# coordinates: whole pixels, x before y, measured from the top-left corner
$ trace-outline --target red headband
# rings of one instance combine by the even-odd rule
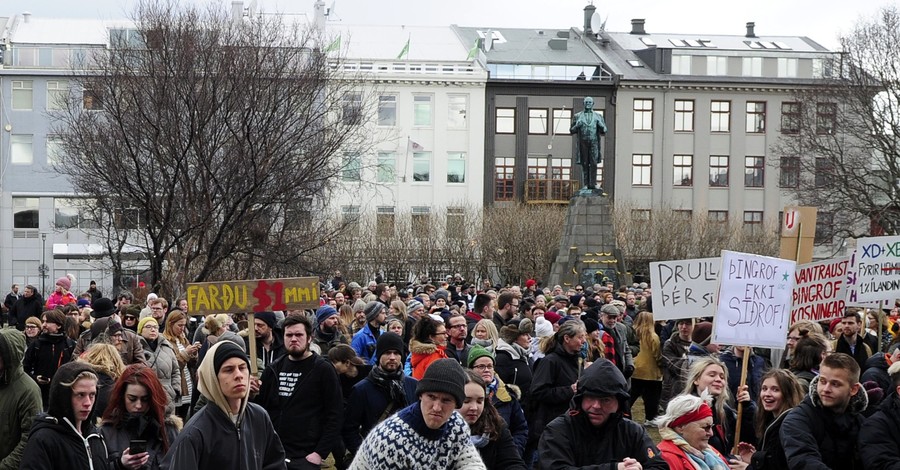
[[[712,416],[712,409],[704,402],[697,409],[678,418],[670,423],[668,427],[673,429],[676,427],[685,425],[689,423],[701,420]]]

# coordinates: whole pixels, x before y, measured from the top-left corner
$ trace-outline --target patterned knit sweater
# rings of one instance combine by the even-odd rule
[[[447,423],[436,431],[427,427],[421,412],[420,402],[415,402],[379,424],[367,435],[350,466],[350,470],[475,470],[486,470],[477,450],[471,443],[469,428],[459,413],[454,411]]]

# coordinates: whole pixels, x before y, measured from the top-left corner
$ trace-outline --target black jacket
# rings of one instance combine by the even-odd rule
[[[25,372],[38,383],[41,390],[42,399],[45,407],[49,405],[49,392],[50,386],[49,381],[61,365],[70,362],[75,345],[75,341],[63,334],[52,335],[44,332],[26,349],[23,364]],[[42,383],[37,380],[38,375],[45,379],[46,383]],[[97,411],[102,414],[102,409]]]
[[[29,437],[20,466],[20,470],[44,470],[56,468],[63,468],[59,465],[65,462],[65,468],[76,470],[86,470],[90,468],[97,470],[115,468],[114,464],[109,462],[106,446],[101,436],[94,428],[90,428],[87,421],[82,424],[83,429],[87,428],[81,437],[73,426],[63,419],[57,419],[48,415],[41,415],[36,418]]]
[[[866,366],[860,378],[860,383],[864,383],[868,381],[875,381],[886,394],[893,388],[891,380],[887,370],[889,367],[884,353],[875,353],[866,362]]]
[[[644,469],[667,469],[668,465],[662,458],[659,451],[646,431],[640,425],[622,417],[619,412],[611,414],[600,428],[593,425],[580,407],[584,394],[602,397],[617,396],[620,412],[628,400],[627,385],[624,377],[617,367],[607,360],[599,360],[585,370],[578,382],[578,392],[573,398],[569,412],[554,419],[543,431],[538,450],[541,470],[563,470],[585,468],[614,470],[625,457],[637,459]]]
[[[840,415],[822,407],[815,387],[820,377],[816,377],[810,385],[810,393],[800,404],[789,412],[781,427],[780,435],[789,469],[832,469],[851,470],[864,468],[861,464],[858,457],[857,441],[863,419],[860,413],[867,407],[868,396],[862,388],[851,399],[848,409]]]
[[[342,427],[342,436],[347,450],[354,454],[358,449],[366,435],[379,423],[390,402],[389,392],[368,379],[365,378],[353,387],[347,405]],[[407,406],[417,401],[416,390],[417,382],[414,378],[403,375],[403,387],[407,401]],[[395,408],[394,412],[400,410]]]
[[[522,393],[520,399],[523,409],[527,409],[533,378],[532,364],[528,352],[520,347],[511,345],[501,339],[495,349],[496,358],[495,363],[496,374],[505,384],[518,386]]]
[[[282,333],[278,330],[272,330],[273,339],[272,348],[267,352],[264,348],[263,342],[257,339],[256,344],[257,354],[256,356],[258,361],[262,360],[262,368],[264,368],[284,355],[286,351],[284,346]],[[249,356],[249,337],[243,337],[244,345],[244,350],[248,352]]]
[[[15,325],[19,331],[24,331],[25,321],[30,317],[36,317],[40,318],[43,312],[43,300],[36,292],[30,297],[21,297],[15,302],[9,312],[9,325]]]
[[[865,342],[862,335],[858,333],[855,347],[855,352],[852,352],[849,344],[847,340],[844,336],[840,336],[833,342],[834,352],[838,352],[848,354],[856,360],[862,372],[866,370],[866,362],[872,353],[869,347]]]
[[[783,413],[767,426],[757,451],[752,456],[751,463],[753,470],[768,470],[787,469],[788,466],[780,438],[780,430],[783,422],[790,410]]]
[[[262,376],[262,383],[259,393],[254,401],[265,409],[271,418],[273,426],[280,437],[288,459],[304,458],[308,454],[316,452],[324,459],[338,446],[342,422],[343,408],[342,394],[336,371],[333,366],[319,355],[314,353],[307,360],[314,361],[311,370],[297,381],[292,396],[283,402],[279,396],[279,385],[281,374],[289,358],[285,355],[268,366]]]
[[[578,379],[580,366],[579,361],[580,356],[576,354],[569,354],[559,343],[556,348],[536,363],[532,383],[530,401],[530,418],[528,423],[530,439],[538,440],[545,426],[558,416],[566,412],[574,395],[572,386]]]
[[[480,447],[476,446],[487,470],[524,470],[527,468],[519,453],[510,433],[505,426],[496,440],[488,441],[484,446]]]
[[[865,421],[865,425],[859,432],[858,446],[862,463],[866,470],[900,470],[900,418],[900,398],[895,394],[890,394],[882,403],[879,410]]]
[[[151,457],[146,465],[151,470],[158,470],[165,454],[163,443],[160,437],[160,431],[159,424],[145,414],[139,417],[132,417],[121,422],[119,426],[114,426],[109,423],[103,424],[100,429],[100,433],[103,437],[107,447],[110,459],[119,469],[122,454],[130,445],[131,440],[139,439],[147,441],[147,450]],[[177,437],[179,424],[175,422],[178,418],[170,417],[166,419],[165,430],[169,446],[173,444]]]

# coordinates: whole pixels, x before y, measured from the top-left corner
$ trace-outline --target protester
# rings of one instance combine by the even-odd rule
[[[900,431],[897,426],[900,421],[900,361],[889,366],[888,373],[891,379],[891,393],[882,403],[879,410],[866,420],[859,433],[858,447],[863,468],[870,470],[884,470],[897,469],[900,464]]]
[[[90,346],[88,350],[79,357],[78,361],[85,362],[91,365],[98,379],[96,395],[96,405],[98,414],[108,406],[108,399],[112,388],[117,380],[124,371],[126,366],[122,360],[120,355],[115,346],[102,342],[97,342]],[[114,331],[121,327],[118,323],[114,323],[110,330]]]
[[[795,348],[798,341],[802,338],[813,332],[822,334],[822,326],[809,320],[800,320],[790,325],[788,332],[786,346],[783,359],[781,364],[781,368],[790,368],[791,360],[793,357]]]
[[[196,383],[196,370],[200,345],[199,343],[192,344],[188,341],[186,333],[187,318],[181,310],[176,309],[169,312],[166,321],[164,336],[168,342],[177,348],[177,359],[181,380],[180,388],[182,396],[174,403],[176,415],[186,420],[189,415],[191,397]]]
[[[711,356],[697,360],[690,369],[684,393],[699,396],[705,391],[714,402],[710,405],[713,411],[713,434],[708,443],[723,455],[729,455],[733,449],[737,419],[737,413],[729,404],[731,400],[731,395],[727,385],[728,378],[725,366],[715,357]],[[743,404],[741,435],[738,440],[752,445],[756,443],[756,439],[753,426],[756,409],[749,397],[746,384],[740,390],[735,400]]]
[[[655,419],[658,413],[662,386],[662,373],[659,366],[662,359],[660,344],[660,339],[654,328],[655,324],[652,313],[647,311],[639,311],[635,317],[633,326],[640,343],[640,351],[634,359],[634,373],[631,379],[631,385],[629,407],[630,409],[638,398],[642,398],[645,412],[646,426]],[[631,295],[632,301],[635,296]]]
[[[64,334],[62,329],[65,323],[65,316],[60,310],[47,310],[43,315],[43,331],[36,341],[32,343],[26,350],[23,362],[24,370],[40,386],[44,410],[48,406],[51,380],[60,366],[71,361],[73,351],[75,347],[75,342]]]
[[[520,455],[524,456],[529,433],[528,426],[522,407],[519,400],[520,394],[518,387],[505,384],[495,373],[495,356],[484,347],[476,345],[470,351],[467,363],[468,367],[478,373],[486,385],[488,392],[487,397],[493,407],[503,419],[512,437]]]
[[[446,324],[448,335],[448,343],[445,352],[447,356],[456,360],[462,365],[465,366],[468,357],[470,346],[466,341],[467,329],[466,317],[461,314],[454,314],[447,319]]]
[[[35,317],[40,318],[41,314],[44,311],[42,298],[33,285],[26,285],[23,291],[23,296],[19,298],[13,304],[8,313],[9,319],[9,325],[14,326],[20,331],[24,330],[26,320],[31,317]]]
[[[477,449],[487,470],[526,470],[526,466],[504,420],[494,408],[486,394],[486,385],[480,374],[468,369],[463,405],[457,410],[468,424],[472,436],[471,440]]]
[[[472,337],[469,344],[472,346],[479,345],[492,352],[499,340],[499,333],[493,320],[484,319],[477,322],[474,327],[472,333]]]
[[[533,376],[533,366],[529,353],[531,341],[531,335],[534,331],[533,322],[526,318],[518,322],[510,322],[500,330],[500,339],[497,346],[495,367],[497,376],[506,383],[517,386],[522,394],[520,400],[525,409],[530,395]]]
[[[328,304],[319,308],[316,312],[316,324],[313,336],[313,344],[317,345],[319,349],[319,354],[327,357],[330,349],[339,344],[350,344],[349,340],[342,332],[340,328],[340,317],[337,311]]]
[[[174,441],[182,425],[181,419],[166,412],[168,396],[153,370],[141,364],[129,365],[113,386],[108,405],[104,412],[100,432],[106,443],[111,460],[116,461],[118,467],[131,470],[146,469],[157,470],[170,446]],[[140,452],[130,447],[131,441],[140,440],[147,442],[144,451]]]
[[[375,360],[374,355],[377,339],[381,333],[381,328],[385,322],[387,309],[384,303],[376,301],[367,302],[363,311],[366,323],[364,327],[355,334],[352,340],[351,345],[359,357],[368,363],[374,365]]]
[[[706,397],[704,392],[703,397],[691,395],[679,395],[670,401],[664,415],[657,418],[661,440],[659,450],[670,470],[693,470],[698,469],[721,470],[730,469],[734,470],[746,468],[747,464],[735,460],[729,461],[710,442],[710,436],[714,433],[713,410],[705,401]]]
[[[429,366],[436,361],[447,357],[445,351],[448,334],[447,329],[443,321],[428,315],[417,322],[413,330],[413,337],[410,342],[410,350],[411,354],[410,361],[413,377],[420,381]]]
[[[799,382],[791,372],[783,369],[771,369],[763,375],[760,393],[758,400],[757,407],[755,431],[760,444],[758,450],[751,445],[744,443],[740,443],[738,449],[742,461],[746,463],[752,463],[752,470],[777,469],[788,468],[780,438],[780,431],[782,423],[788,412],[799,404],[806,395]]]
[[[30,346],[37,341],[42,333],[43,325],[41,318],[37,317],[29,317],[25,322],[24,332],[26,339],[26,346]]]
[[[68,276],[64,276],[57,279],[55,283],[55,289],[54,291],[47,300],[44,308],[47,310],[53,309],[60,306],[77,303],[77,298],[70,292],[71,288],[71,280]]]
[[[274,312],[269,311],[259,312],[254,314],[254,320],[253,331],[247,334],[255,334],[256,355],[260,368],[263,369],[276,360],[285,354],[285,346],[281,337],[281,332],[277,327],[276,316]],[[245,351],[250,351],[249,346],[249,337],[243,338]]]
[[[633,470],[646,469],[663,469],[667,468],[651,438],[640,425],[622,417],[622,413],[629,398],[625,376],[610,361],[600,360],[587,367],[579,378],[569,412],[555,418],[543,429],[538,452],[541,469],[580,468],[600,468],[604,465],[614,468]]]
[[[15,469],[19,468],[34,418],[42,409],[41,391],[38,386],[25,372],[22,362],[25,351],[25,336],[19,331],[13,328],[0,329],[0,469]]]
[[[853,308],[848,308],[841,321],[842,330],[840,334],[832,343],[832,347],[835,352],[848,354],[855,359],[861,370],[864,370],[866,360],[871,356],[873,352],[865,342],[860,332],[862,327],[860,315],[861,309]]]
[[[801,387],[804,391],[808,390],[811,382],[818,375],[819,365],[829,351],[831,345],[822,334],[816,333],[808,333],[797,341],[795,345],[793,355],[790,364],[790,371],[794,373],[800,383]]]
[[[178,362],[178,351],[159,331],[159,326],[155,317],[149,316],[141,320],[138,327],[138,332],[141,337],[141,343],[144,351],[147,364],[154,370],[168,396],[167,414],[174,413],[176,403],[180,403],[182,394],[181,385],[182,381],[181,372]]]

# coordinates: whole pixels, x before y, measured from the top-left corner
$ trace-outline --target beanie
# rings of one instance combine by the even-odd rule
[[[85,307],[90,306],[91,303],[89,299],[83,298],[79,298],[76,303],[79,309]]]
[[[243,349],[232,341],[226,340],[222,340],[220,346],[216,349],[213,364],[214,371],[217,375],[224,362],[233,357],[237,357],[243,359],[249,367],[250,365],[249,359]]]
[[[119,332],[123,331],[123,326],[117,322],[113,321],[108,323],[106,330],[106,335],[110,338]]]
[[[270,329],[274,329],[276,324],[276,320],[274,312],[268,311],[260,312],[254,314],[254,320],[258,319],[264,322]]]
[[[408,312],[412,312],[420,308],[422,308],[425,306],[419,301],[414,299],[409,302],[407,306],[407,310]]]
[[[596,331],[600,330],[600,325],[598,321],[592,318],[582,318],[582,320],[585,325],[587,334],[590,334]]]
[[[149,316],[140,320],[139,325],[138,323],[137,333],[140,334],[145,326],[150,323],[152,323],[158,327],[159,325],[157,320],[151,316]]]
[[[536,320],[535,333],[536,337],[540,338],[550,336],[553,334],[553,328],[551,323],[547,320],[539,316]]]
[[[446,291],[448,290],[441,288],[443,289],[437,289],[434,293],[435,300],[439,298],[444,298],[445,302],[449,302],[449,291]]]
[[[325,305],[321,307],[316,311],[316,324],[322,324],[326,320],[332,316],[339,314],[331,305]]]
[[[372,301],[365,305],[364,311],[366,322],[370,323],[376,319],[381,312],[385,309],[385,305],[378,301]]]
[[[467,380],[466,375],[462,367],[456,360],[448,358],[443,358],[432,363],[426,370],[423,377],[418,383],[416,389],[416,396],[419,397],[424,393],[430,392],[445,393],[451,395],[455,400],[457,409],[462,406],[465,396],[464,386]]]
[[[709,345],[712,331],[712,322],[700,322],[695,326],[691,336],[691,341],[700,345],[704,346]]]
[[[381,334],[376,343],[376,362],[380,360],[380,357],[384,352],[392,350],[399,352],[405,362],[404,346],[402,338],[400,336],[393,332],[388,331]]]
[[[71,289],[71,280],[67,277],[63,276],[65,277],[61,277],[56,280],[55,285],[57,285],[62,287],[67,291]]]
[[[43,313],[43,316],[46,317],[46,322],[58,324],[61,328],[65,326],[65,314],[59,310],[55,309],[51,309],[53,310],[48,310]]]
[[[467,366],[471,369],[475,361],[482,357],[489,357],[495,363],[495,358],[491,352],[481,345],[476,344],[471,347],[467,359]]]
[[[552,311],[549,311],[544,313],[544,319],[548,321],[551,325],[558,324],[559,320],[563,317],[557,313]]]

